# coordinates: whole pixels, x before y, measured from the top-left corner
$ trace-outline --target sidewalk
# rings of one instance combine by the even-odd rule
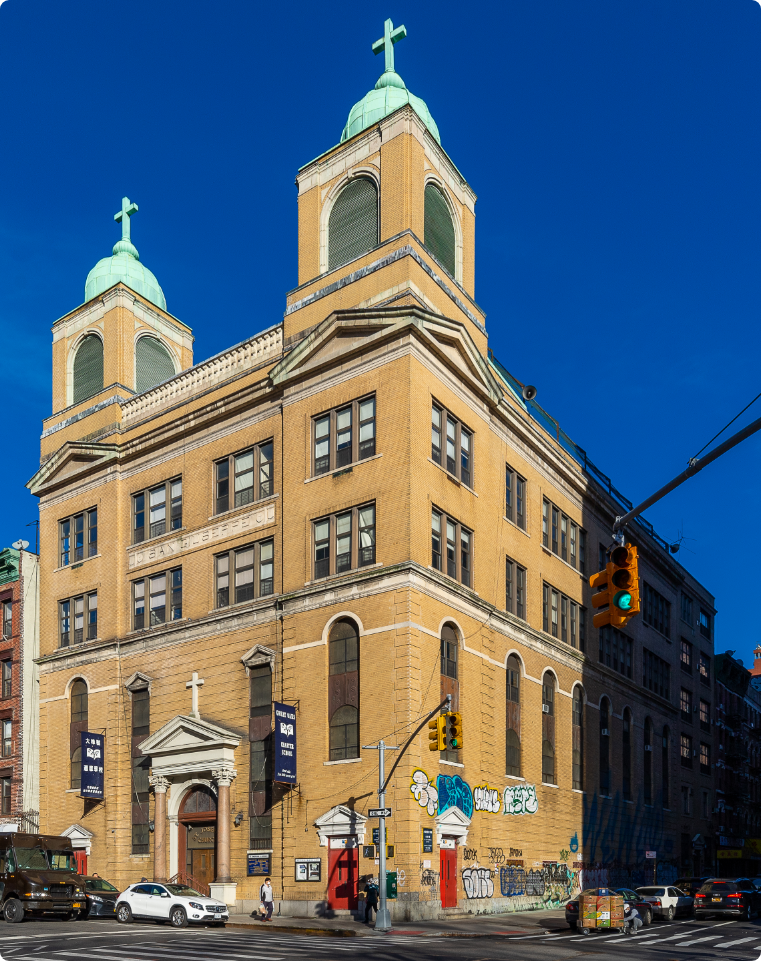
[[[502,937],[510,935],[568,931],[564,909],[554,910],[453,917],[426,921],[402,921],[394,923],[391,934],[473,938],[482,937]],[[324,918],[294,918],[274,915],[270,924],[248,915],[231,913],[227,928],[265,928],[270,931],[274,929],[286,933],[317,935],[332,937],[359,937],[376,936],[373,927],[348,917]]]

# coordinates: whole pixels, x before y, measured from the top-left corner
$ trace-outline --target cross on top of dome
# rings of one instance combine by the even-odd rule
[[[372,46],[373,53],[376,55],[383,51],[385,52],[385,70],[388,72],[395,72],[394,59],[394,46],[397,42],[406,37],[406,27],[403,25],[394,29],[393,23],[391,19],[387,19],[384,24],[384,36],[375,42]]]

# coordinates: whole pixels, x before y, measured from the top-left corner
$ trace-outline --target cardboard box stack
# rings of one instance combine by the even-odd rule
[[[622,927],[624,914],[623,907],[623,897],[612,893],[606,888],[598,888],[594,894],[586,894],[581,897],[581,928],[597,929]]]

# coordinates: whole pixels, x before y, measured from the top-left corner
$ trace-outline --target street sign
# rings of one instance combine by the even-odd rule
[[[656,859],[656,851],[646,851],[645,855],[646,859]]]
[[[368,812],[368,817],[372,818],[379,817],[390,817],[392,813],[392,809],[389,807],[384,808],[370,809]]]

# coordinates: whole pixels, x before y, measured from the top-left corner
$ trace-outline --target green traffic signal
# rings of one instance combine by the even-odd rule
[[[623,611],[630,611],[632,604],[632,595],[627,591],[620,591],[613,597],[613,605]]]

